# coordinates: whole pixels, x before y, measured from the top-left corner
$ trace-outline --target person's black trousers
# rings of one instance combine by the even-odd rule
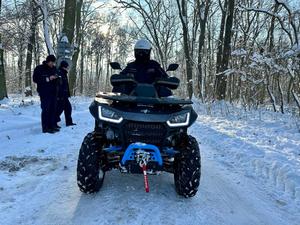
[[[70,102],[68,98],[62,98],[57,101],[56,119],[56,122],[58,122],[60,121],[60,117],[63,112],[64,112],[66,125],[71,125],[73,123],[71,113],[72,115],[72,107]]]
[[[53,129],[55,125],[55,119],[56,115],[55,112],[56,98],[53,94],[53,96],[49,95],[40,95],[41,107],[42,111],[41,115],[42,129],[45,130],[49,129]]]

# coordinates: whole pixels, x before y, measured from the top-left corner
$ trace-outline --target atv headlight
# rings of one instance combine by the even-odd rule
[[[185,113],[173,116],[170,120],[167,121],[168,126],[173,127],[187,126],[189,124],[190,114],[191,113],[187,112]]]
[[[101,106],[100,105],[98,109],[99,117],[101,120],[110,122],[115,123],[121,123],[123,119],[123,117],[119,116],[116,112],[107,108]]]

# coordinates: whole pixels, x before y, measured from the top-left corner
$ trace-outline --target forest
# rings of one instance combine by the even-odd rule
[[[43,225],[48,224],[71,225],[264,225],[300,225],[300,0],[0,0],[0,225]]]
[[[35,85],[32,81],[32,70],[43,61],[48,54],[57,54],[59,40],[62,34],[66,35],[73,49],[71,57],[72,67],[69,76],[70,87],[72,95],[94,96],[97,91],[109,91],[111,88],[109,80],[114,71],[110,70],[109,63],[117,61],[123,66],[133,58],[133,44],[140,38],[147,38],[152,44],[152,57],[165,68],[171,63],[180,63],[179,70],[171,74],[181,79],[181,86],[176,94],[188,98],[195,97],[206,103],[222,100],[243,105],[245,109],[265,107],[276,112],[300,114],[300,9],[298,0],[189,0],[98,0],[0,0],[0,100],[12,94],[21,94],[25,97],[36,94]]]

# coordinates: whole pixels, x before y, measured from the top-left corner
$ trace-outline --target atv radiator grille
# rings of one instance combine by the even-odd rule
[[[165,138],[166,133],[166,129],[164,125],[160,123],[151,123],[127,122],[124,126],[124,132],[127,143],[144,142],[142,143],[152,144],[160,146],[163,142]]]

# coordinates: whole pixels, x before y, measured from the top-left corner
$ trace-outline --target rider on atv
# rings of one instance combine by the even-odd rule
[[[163,98],[172,94],[171,90],[176,90],[179,86],[179,79],[175,77],[169,77],[156,61],[150,60],[151,46],[148,41],[140,40],[135,46],[135,54],[136,60],[128,65],[121,73],[112,75],[110,81],[114,92],[119,92],[123,94],[115,93],[99,92],[89,108],[91,113],[95,119],[94,131],[86,135],[79,152],[77,168],[77,182],[81,191],[85,193],[94,193],[100,190],[107,172],[113,169],[118,169],[124,173],[142,173],[144,177],[145,192],[149,192],[148,174],[157,174],[164,172],[174,173],[174,182],[177,193],[185,197],[193,197],[197,192],[201,175],[200,151],[197,140],[186,132],[197,119],[197,114],[192,107],[192,101],[178,98]],[[110,66],[115,70],[121,70],[121,65],[117,62],[111,62]],[[169,65],[166,71],[176,71],[179,65],[174,63]]]
[[[151,84],[155,82],[159,78],[168,78],[167,74],[157,61],[150,59],[151,49],[151,44],[146,39],[142,39],[137,41],[134,48],[135,61],[127,64],[126,68],[119,74],[127,75],[131,74],[134,78],[137,83],[142,83]],[[131,85],[125,85],[127,86],[121,85],[123,86],[114,86],[113,92],[117,92],[128,95],[133,89],[135,87]],[[160,97],[166,97],[172,95],[172,92],[168,89],[160,87],[158,91]]]

